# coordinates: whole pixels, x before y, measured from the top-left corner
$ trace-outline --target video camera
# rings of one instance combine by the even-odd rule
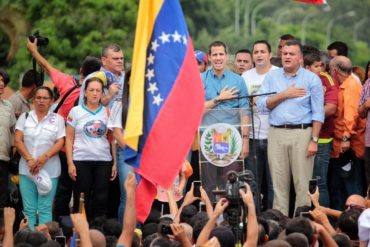
[[[247,188],[245,187],[244,182],[250,184],[254,183],[254,177],[252,173],[248,170],[238,173],[232,170],[228,172],[226,176],[227,180],[225,186],[225,190],[214,190],[212,194],[224,196],[228,200],[229,204],[225,211],[228,217],[229,224],[234,227],[239,227],[240,221],[240,217],[243,211],[245,216],[247,213],[246,209],[243,203],[240,195],[239,190],[242,189],[246,192]]]
[[[36,32],[28,37],[31,42],[34,42],[35,39],[37,39],[37,46],[47,46],[49,42],[49,39],[46,37],[41,36],[39,33],[39,31],[36,31]]]

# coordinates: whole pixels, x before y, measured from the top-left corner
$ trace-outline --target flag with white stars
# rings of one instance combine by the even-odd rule
[[[179,0],[141,0],[139,6],[139,11],[136,31],[132,71],[130,82],[130,103],[125,133],[126,146],[124,156],[127,163],[135,167],[135,172],[141,177],[138,184],[136,201],[137,217],[139,221],[145,221],[157,192],[156,186],[169,187],[179,173],[181,167],[190,148],[203,113],[204,105],[204,92],[197,63],[194,55],[194,51],[181,8]]]

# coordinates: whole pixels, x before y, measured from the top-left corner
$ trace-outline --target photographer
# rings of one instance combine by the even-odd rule
[[[65,74],[55,68],[39,53],[36,38],[33,42],[28,39],[27,42],[27,49],[36,61],[50,77],[54,85],[60,93],[61,103],[57,107],[56,112],[66,120],[69,112],[74,105],[80,94],[80,86],[87,75],[96,71],[100,70],[101,64],[99,59],[95,57],[89,56],[86,57],[79,71],[79,80],[77,80],[71,75]],[[70,211],[69,206],[72,190],[72,182],[69,177],[66,157],[64,149],[59,154],[61,162],[61,173],[55,198],[54,208],[55,218],[56,220],[60,216],[69,215]],[[74,205],[78,205],[76,199]]]

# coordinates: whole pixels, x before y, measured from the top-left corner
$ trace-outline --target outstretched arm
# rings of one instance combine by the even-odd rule
[[[201,246],[205,244],[209,239],[210,234],[212,230],[215,226],[217,219],[224,211],[229,204],[229,203],[226,198],[221,198],[217,203],[214,211],[212,217],[210,217],[208,221],[202,230],[197,240],[196,246]]]
[[[15,212],[14,208],[6,207],[4,209],[4,225],[5,229],[3,241],[3,246],[9,247],[13,247],[14,246],[13,227],[15,219]]]
[[[36,61],[43,69],[49,76],[51,71],[52,70],[54,69],[51,65],[39,52],[37,46],[37,39],[34,40],[34,42],[31,42],[28,38],[27,41],[27,48],[30,53]]]
[[[257,246],[258,240],[258,225],[255,207],[253,197],[253,195],[249,185],[245,182],[244,184],[246,188],[246,192],[244,192],[241,188],[239,192],[244,203],[247,208],[248,214],[247,218],[248,222],[246,232],[247,230],[246,235],[247,237],[245,242],[242,247]]]
[[[127,177],[125,183],[125,188],[127,197],[126,201],[124,217],[123,228],[122,232],[117,242],[117,246],[120,246],[131,247],[133,238],[135,233],[134,232],[136,225],[136,209],[135,205],[136,191],[136,181],[135,176],[134,174],[130,172]]]

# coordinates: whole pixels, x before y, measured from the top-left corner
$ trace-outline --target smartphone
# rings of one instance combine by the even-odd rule
[[[300,215],[301,217],[310,218],[311,216],[309,212],[300,212]]]
[[[367,199],[370,200],[370,186],[369,184],[367,191]]]
[[[201,202],[199,204],[199,212],[206,212],[206,207],[205,203]]]
[[[201,181],[193,181],[193,193],[194,197],[201,197],[200,186],[201,188]]]
[[[317,179],[313,179],[309,180],[309,192],[310,194],[314,194],[316,190],[317,186]]]
[[[66,237],[64,236],[57,236],[56,235],[55,240],[61,247],[65,247],[66,245]]]
[[[172,235],[173,233],[171,228],[170,225],[164,224],[162,225],[161,226],[161,234],[166,235]]]

